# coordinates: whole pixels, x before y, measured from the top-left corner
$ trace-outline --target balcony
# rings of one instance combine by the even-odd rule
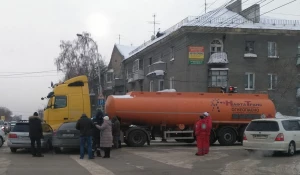
[[[125,86],[124,85],[124,80],[125,79],[115,78],[113,83],[113,87]]]
[[[219,65],[228,64],[229,62],[227,57],[227,53],[225,52],[215,52],[217,53],[212,53],[207,64],[212,65]]]
[[[142,70],[138,70],[134,72],[133,75],[133,81],[142,80],[144,79],[144,71]]]
[[[104,86],[104,90],[112,90],[113,88],[113,82],[111,81],[109,82],[105,82]]]
[[[153,63],[154,64],[148,66],[148,74],[145,76],[149,77],[153,77],[162,76],[165,74],[166,70],[166,63],[161,61],[160,61]]]
[[[127,78],[127,82],[130,83],[134,82],[133,75],[133,73],[129,73]]]

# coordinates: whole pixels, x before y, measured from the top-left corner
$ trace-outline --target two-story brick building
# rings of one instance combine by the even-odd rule
[[[110,61],[108,65],[108,69],[105,73],[103,93],[106,96],[114,94],[118,95],[120,94],[124,94],[126,93],[125,89],[126,90],[124,85],[126,84],[125,81],[123,74],[122,66],[122,62],[126,56],[127,58],[129,53],[129,52],[136,48],[133,46],[128,46],[117,44],[115,44],[113,48],[113,49]]]
[[[165,89],[176,89],[176,91],[191,92],[220,92],[220,87],[236,86],[239,93],[268,93],[273,100],[278,111],[284,114],[295,115],[299,112],[300,98],[298,102],[297,90],[300,84],[297,80],[299,71],[297,65],[300,64],[300,22],[293,20],[282,20],[261,16],[260,11],[260,6],[256,4],[242,11],[242,5],[241,0],[238,0],[226,7],[217,9],[198,17],[188,17],[162,33],[162,36],[156,37],[152,36],[151,40],[134,49],[129,54],[122,63],[126,80],[126,91],[157,91]]]

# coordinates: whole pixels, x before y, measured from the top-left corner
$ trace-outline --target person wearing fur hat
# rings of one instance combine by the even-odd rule
[[[103,158],[110,158],[110,151],[113,144],[112,127],[112,122],[110,121],[108,116],[106,116],[102,119],[104,119],[103,124],[101,126],[97,125],[96,126],[100,131],[100,147],[103,148],[104,152],[105,153]]]
[[[34,112],[34,115],[29,117],[29,135],[31,142],[31,148],[32,156],[35,157],[44,157],[41,153],[41,139],[43,138],[42,121],[39,117],[37,112]],[[35,148],[35,143],[37,144],[37,148]]]

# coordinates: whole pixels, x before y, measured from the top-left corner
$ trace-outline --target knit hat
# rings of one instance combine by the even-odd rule
[[[110,117],[106,116],[102,119],[107,120],[109,120],[109,118]]]
[[[38,116],[38,113],[36,112],[35,111],[33,115],[35,116]]]

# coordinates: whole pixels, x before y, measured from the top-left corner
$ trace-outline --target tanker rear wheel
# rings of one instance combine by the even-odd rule
[[[147,136],[144,131],[140,130],[134,130],[129,133],[128,139],[127,141],[129,146],[134,147],[139,147],[143,146],[146,142],[147,140]]]
[[[218,132],[219,139],[218,137],[218,139],[219,143],[223,146],[228,146],[233,145],[236,141],[237,135],[235,131],[231,128],[224,128],[222,129]]]

